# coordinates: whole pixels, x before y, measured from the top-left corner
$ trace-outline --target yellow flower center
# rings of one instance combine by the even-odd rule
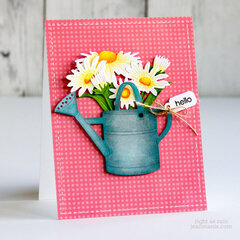
[[[129,98],[130,94],[131,94],[129,89],[128,88],[124,88],[123,92],[122,93],[121,97],[126,99]]]
[[[114,62],[117,58],[117,54],[113,53],[115,52],[107,51],[103,51],[99,53],[99,62],[102,61],[107,61],[107,63],[111,63]]]
[[[85,75],[84,82],[86,84],[88,84],[91,80],[91,78],[95,75],[92,73],[88,73]]]
[[[139,82],[144,85],[149,86],[151,85],[151,79],[148,77],[143,77],[139,79]]]

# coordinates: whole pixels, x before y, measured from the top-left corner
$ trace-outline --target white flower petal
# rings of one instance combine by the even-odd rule
[[[98,65],[96,71],[97,72],[103,71],[104,72],[106,68],[106,61],[101,61]]]
[[[115,99],[116,97],[116,95],[114,94],[112,95],[111,96],[110,94],[109,99]]]
[[[67,85],[68,87],[72,87],[76,85],[77,84],[73,81],[69,82]]]
[[[166,74],[159,74],[155,76],[155,80],[158,80],[163,79],[168,77],[168,75]]]
[[[97,64],[99,59],[99,56],[98,56],[94,58],[91,65],[91,68],[96,69]]]
[[[76,64],[82,63],[85,59],[86,58],[83,58],[75,60]]]
[[[163,81],[158,81],[157,84],[157,88],[161,88],[161,89],[165,87],[170,85],[167,81],[161,80]]]
[[[124,108],[124,104],[121,100],[120,102],[121,108]]]
[[[121,78],[119,78],[119,86],[125,81]]]
[[[153,67],[150,72],[151,77],[152,76],[155,76],[157,72],[159,72],[158,68],[157,67]]]
[[[68,75],[67,74],[66,79],[71,81],[76,79],[78,77],[75,75]]]
[[[111,78],[113,83],[116,83],[117,81],[116,76],[114,72],[112,72],[112,78]]]
[[[89,93],[92,94],[93,94],[93,89],[88,89]]]
[[[86,69],[90,69],[91,68],[90,63],[90,61],[86,59],[87,60],[83,62],[84,68]]]
[[[85,93],[86,89],[86,87],[82,87],[78,92],[79,98],[81,96]]]
[[[84,65],[81,63],[82,64],[78,63],[77,66],[78,71],[81,73],[84,71]]]
[[[146,62],[148,63],[146,64],[144,70],[146,74],[148,74],[150,69],[150,62]]]
[[[155,88],[152,88],[151,93],[155,96],[157,96],[157,92]]]
[[[78,75],[79,75],[79,71],[76,69],[72,69],[71,71],[75,76]]]
[[[86,53],[81,53],[82,56],[88,57],[90,55]]]
[[[80,88],[81,87],[76,85],[71,88],[71,92],[74,92]]]
[[[114,89],[110,88],[109,91],[113,92],[111,93],[116,93],[116,89]]]

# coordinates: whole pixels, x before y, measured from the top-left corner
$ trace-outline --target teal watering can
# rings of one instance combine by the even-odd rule
[[[105,158],[106,172],[117,175],[139,175],[154,172],[160,168],[159,149],[158,144],[166,135],[170,129],[172,122],[172,114],[167,114],[167,122],[165,128],[162,133],[158,136],[157,123],[157,117],[148,110],[144,109],[141,105],[137,105],[137,109],[129,110],[120,110],[120,101],[123,89],[128,85],[133,89],[136,101],[142,103],[142,100],[139,92],[135,84],[130,82],[128,82],[120,85],[117,93],[115,105],[115,110],[111,111],[104,111],[101,118],[90,118],[84,119],[78,110],[75,92],[68,95],[59,103],[55,109],[55,112],[75,117],[76,119],[92,140],[98,148]],[[103,125],[103,139],[99,136],[91,126],[93,124],[99,124]]]

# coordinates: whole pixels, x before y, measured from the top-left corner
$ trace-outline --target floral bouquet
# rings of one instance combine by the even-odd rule
[[[121,51],[117,54],[110,51],[103,51],[99,53],[95,52],[90,52],[90,54],[81,54],[85,57],[75,60],[77,68],[73,70],[71,75],[67,75],[66,78],[71,82],[66,86],[71,87],[71,92],[78,91],[78,97],[89,97],[94,99],[104,111],[114,110],[114,100],[117,94],[119,86],[124,82],[133,82],[137,87],[141,95],[142,102],[147,105],[152,105],[152,104],[163,89],[171,83],[165,80],[168,76],[165,72],[171,63],[168,59],[161,56],[155,56],[152,66],[148,61],[144,67],[137,53],[124,53]],[[135,99],[132,88],[130,86],[126,86],[123,90],[120,101],[122,109],[133,109],[135,106]]]

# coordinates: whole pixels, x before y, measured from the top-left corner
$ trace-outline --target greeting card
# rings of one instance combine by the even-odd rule
[[[46,20],[46,35],[52,127],[58,210],[59,219],[111,216],[206,210],[206,203],[201,138],[200,118],[192,23],[191,17],[172,18],[97,19],[93,20]]]

